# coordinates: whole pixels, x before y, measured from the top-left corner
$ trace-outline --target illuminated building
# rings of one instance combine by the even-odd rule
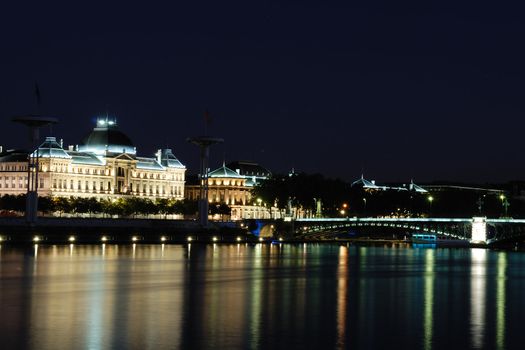
[[[231,210],[231,219],[236,220],[240,219],[261,218],[278,218],[280,214],[277,208],[271,207],[267,204],[253,199],[251,191],[258,181],[262,181],[272,175],[269,171],[256,163],[239,161],[227,164],[236,166],[235,171],[231,168],[223,163],[222,166],[210,172],[208,176],[208,200],[210,204],[226,204],[230,206]],[[195,200],[199,199],[199,185],[197,177],[188,180],[186,187],[186,196],[188,199]]]
[[[183,199],[186,168],[174,155],[170,149],[159,149],[154,157],[138,157],[136,148],[128,137],[118,129],[115,120],[105,117],[97,119],[97,125],[78,146],[70,146],[66,149],[53,137],[48,137],[30,156],[39,158],[38,188],[40,196],[72,196],[110,198],[133,195],[152,199],[159,198],[168,198]],[[27,152],[12,150],[0,153],[0,195],[25,193],[27,189]]]

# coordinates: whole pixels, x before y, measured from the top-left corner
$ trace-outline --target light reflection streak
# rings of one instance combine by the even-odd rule
[[[135,259],[136,255],[136,243],[133,243],[132,246],[132,258]]]
[[[435,275],[434,271],[435,257],[435,249],[427,249],[425,253],[425,266],[424,289],[424,338],[423,342],[425,350],[429,350],[432,349],[433,331],[433,315],[434,293],[434,285]]]
[[[471,249],[471,296],[470,300],[471,304],[471,324],[470,329],[473,347],[478,348],[483,348],[483,338],[485,330],[485,315],[486,293],[486,267],[487,253],[486,249]]]
[[[506,279],[507,259],[507,255],[503,252],[498,253],[497,272],[496,300],[496,347],[496,349],[505,349],[505,325],[506,291]]]
[[[345,349],[347,309],[348,286],[347,282],[348,278],[348,248],[344,246],[340,246],[339,249],[338,277],[337,296],[337,347],[341,349]]]
[[[164,258],[165,244],[163,244],[165,243],[161,244],[161,257]]]
[[[253,339],[259,339],[260,335],[261,323],[262,289],[263,271],[262,260],[262,256],[261,245],[257,244],[254,248],[254,257],[252,283],[250,315],[250,333]],[[257,348],[257,342],[251,342],[250,344],[252,348]]]
[[[70,244],[69,247],[69,256],[71,257],[73,256],[74,244]]]
[[[102,257],[105,257],[105,248],[106,246],[104,242],[102,245]]]

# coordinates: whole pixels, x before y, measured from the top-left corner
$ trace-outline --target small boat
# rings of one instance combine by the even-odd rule
[[[412,237],[411,242],[415,244],[436,244],[437,242],[437,236],[433,234],[413,234]]]

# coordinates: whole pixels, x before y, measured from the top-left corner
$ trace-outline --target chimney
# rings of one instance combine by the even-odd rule
[[[63,148],[63,139],[60,139],[60,147]]]
[[[0,153],[4,152],[3,151],[3,146],[0,146]]]
[[[156,154],[157,158],[157,160],[160,164],[162,160],[162,150],[160,149],[158,149]]]
[[[72,151],[70,152],[74,151],[74,145],[68,145],[68,151]]]

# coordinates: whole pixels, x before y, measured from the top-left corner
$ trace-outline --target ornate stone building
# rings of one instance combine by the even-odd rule
[[[282,215],[277,209],[252,197],[252,190],[258,181],[262,181],[272,174],[266,169],[253,162],[234,162],[227,165],[225,164],[209,173],[208,184],[208,200],[210,204],[226,204],[231,207],[231,220],[262,218],[277,218]],[[198,200],[200,195],[198,178],[195,176],[186,184],[186,197],[192,200]],[[228,166],[236,166],[234,171]]]
[[[154,157],[138,157],[136,148],[128,137],[118,129],[116,121],[106,118],[98,118],[96,128],[77,146],[70,146],[66,149],[53,137],[48,137],[30,156],[39,158],[39,196],[75,196],[112,198],[131,195],[153,199],[158,198],[170,198],[183,199],[186,168],[174,155],[170,149],[160,149]],[[27,170],[27,152],[12,150],[0,153],[0,195],[9,194],[21,194],[26,192],[28,175]]]

